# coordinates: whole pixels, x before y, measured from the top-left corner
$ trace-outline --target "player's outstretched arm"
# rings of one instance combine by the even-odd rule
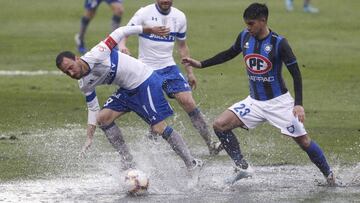
[[[81,152],[80,156],[83,158],[85,158],[86,153],[89,149],[91,146],[93,142],[94,132],[95,134],[96,126],[94,125],[88,124],[87,131],[87,138]]]
[[[294,116],[301,122],[304,122],[305,118],[305,113],[304,109],[302,105],[302,79],[300,70],[295,56],[287,40],[285,38],[280,42],[279,49],[281,59],[284,63],[289,71],[293,79],[293,83],[295,95],[295,98],[293,112]]]
[[[177,40],[178,52],[179,50],[180,58],[182,59],[191,57],[190,56],[190,52],[186,42],[186,40]],[[186,66],[185,64],[185,68],[187,75],[188,82],[191,87],[191,88],[195,90],[197,86],[197,80],[193,72],[193,70],[192,66],[187,64]]]
[[[113,31],[104,41],[106,45],[110,50],[112,49],[118,44],[126,37],[130,35],[133,35],[142,33],[153,34],[161,36],[169,35],[170,29],[163,26],[148,27],[138,26],[123,26]]]
[[[110,54],[113,48],[117,46],[120,41],[124,38],[130,35],[138,34],[143,33],[151,33],[163,36],[169,34],[169,29],[164,27],[164,26],[153,27],[133,26],[123,26],[113,31],[106,39],[102,41],[94,47],[87,53],[89,57],[87,57],[92,59],[94,63],[103,61],[104,60],[109,57]]]
[[[184,58],[183,57],[181,63],[185,66],[191,66],[197,68],[202,68],[202,63],[201,65],[200,61],[198,61],[192,58],[188,57]]]
[[[159,35],[160,36],[164,36],[169,35],[170,31],[169,29],[163,26],[159,27],[143,27],[143,33]],[[129,36],[124,36],[118,44],[119,50],[123,53],[129,55],[131,55],[131,53],[127,47],[126,46],[127,41]]]
[[[95,91],[91,91],[87,92],[84,92],[86,99],[87,107],[88,111],[88,115],[87,136],[85,143],[81,151],[80,156],[80,157],[84,158],[86,153],[92,145],[97,122],[96,118],[100,110],[100,108],[98,100]],[[82,87],[82,82],[79,82],[79,85],[81,89]]]
[[[143,33],[159,35],[160,36],[165,36],[169,35],[170,31],[170,29],[164,26],[160,26],[150,27],[147,26],[143,27]]]
[[[126,45],[128,38],[128,36],[125,37],[119,42],[118,46],[120,51],[125,54],[130,55],[131,55],[131,53],[129,49],[128,49]]]
[[[305,118],[305,113],[304,109],[302,105],[302,80],[300,71],[297,63],[287,66],[288,69],[290,73],[293,78],[293,82],[295,94],[295,103],[293,111],[294,116],[297,117],[300,122],[304,122]]]
[[[299,121],[303,123],[305,120],[305,112],[303,106],[299,105],[295,105],[293,109],[293,113],[295,117],[297,117]]]

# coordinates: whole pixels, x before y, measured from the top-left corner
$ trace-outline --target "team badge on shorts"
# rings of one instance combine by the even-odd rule
[[[294,125],[293,125],[286,127],[287,129],[290,133],[294,133],[295,132],[295,128]]]

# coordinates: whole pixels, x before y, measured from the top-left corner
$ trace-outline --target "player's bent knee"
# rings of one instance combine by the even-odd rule
[[[294,139],[297,143],[302,149],[306,149],[310,146],[311,140],[309,137],[309,135],[308,137],[305,133],[305,135],[297,137],[294,138]]]
[[[100,111],[96,118],[97,124],[100,126],[104,126],[108,125],[113,122],[113,119],[111,119],[111,116],[107,113],[103,111]]]
[[[196,106],[195,102],[192,96],[191,92],[178,92],[180,93],[176,93],[175,96],[176,100],[183,106],[190,109],[191,110],[195,108]]]
[[[121,9],[117,9],[119,10],[116,10],[112,13],[115,15],[121,17],[123,14],[123,10]]]
[[[96,13],[96,11],[92,10],[87,10],[84,15],[86,17],[90,20],[88,21],[92,20],[93,16],[94,17]]]
[[[222,121],[218,119],[215,119],[214,123],[213,121],[213,127],[214,131],[222,132],[226,130],[225,127],[225,126]]]
[[[166,127],[166,123],[163,121],[161,122],[156,124],[152,126],[151,127],[152,132],[159,135],[163,134],[164,131]]]
[[[122,15],[124,11],[124,7],[120,4],[113,4],[112,6],[112,10],[114,15],[120,16]]]
[[[196,105],[195,102],[192,97],[188,98],[182,99],[180,101],[186,112],[189,112],[187,113],[191,112],[196,109]]]

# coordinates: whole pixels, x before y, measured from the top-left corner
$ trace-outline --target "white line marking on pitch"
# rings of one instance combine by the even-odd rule
[[[30,76],[47,75],[60,75],[62,74],[61,71],[48,71],[44,70],[30,71],[10,70],[0,70],[0,76]]]

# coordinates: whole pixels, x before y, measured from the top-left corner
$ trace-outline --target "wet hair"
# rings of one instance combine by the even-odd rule
[[[63,61],[63,60],[65,57],[70,59],[75,60],[75,54],[69,51],[64,51],[60,53],[59,53],[56,58],[56,65],[59,69],[60,67],[60,66]]]
[[[268,13],[269,15],[268,8],[266,5],[267,4],[254,3],[250,5],[245,9],[245,10],[243,14],[243,18],[246,20],[253,20],[263,18],[266,20],[268,19]]]

